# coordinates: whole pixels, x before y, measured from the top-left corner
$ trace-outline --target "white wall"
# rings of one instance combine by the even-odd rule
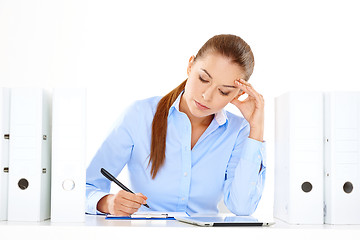
[[[115,120],[125,107],[134,100],[167,93],[186,78],[186,68],[189,57],[197,52],[204,42],[215,34],[228,33],[239,35],[252,47],[256,61],[254,73],[250,80],[255,89],[264,95],[266,102],[266,123],[265,138],[267,142],[268,172],[265,190],[256,215],[272,216],[273,196],[274,137],[274,97],[291,90],[359,90],[360,22],[359,5],[354,1],[198,1],[193,0],[171,1],[118,1],[70,0],[64,1],[36,0],[0,0],[0,86],[40,86],[46,88],[65,86],[88,87],[88,162],[92,158]]]

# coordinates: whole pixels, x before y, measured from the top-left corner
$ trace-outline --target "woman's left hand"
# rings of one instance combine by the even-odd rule
[[[263,142],[264,122],[264,100],[263,96],[256,91],[249,83],[241,79],[239,80],[235,80],[235,85],[239,87],[242,92],[235,97],[231,102],[233,104],[240,110],[245,119],[249,122],[250,126],[250,133],[249,138],[251,138]],[[244,93],[248,94],[247,98],[241,101],[237,99]]]

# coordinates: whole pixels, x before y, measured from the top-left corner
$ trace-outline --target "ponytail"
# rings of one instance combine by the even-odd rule
[[[167,130],[167,121],[169,110],[172,105],[175,101],[179,95],[185,88],[186,83],[187,79],[177,87],[169,93],[162,98],[158,103],[156,112],[154,116],[152,124],[151,147],[149,166],[151,162],[151,175],[153,180],[156,176],[158,171],[163,165],[165,161],[166,140]]]

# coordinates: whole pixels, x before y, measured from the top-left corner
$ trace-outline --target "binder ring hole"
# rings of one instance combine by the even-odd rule
[[[24,190],[28,188],[29,184],[29,182],[25,179],[23,178],[19,180],[18,185],[20,189]]]
[[[343,186],[343,188],[344,192],[349,194],[350,193],[352,192],[353,188],[353,186],[351,182],[346,182]]]
[[[304,192],[306,192],[306,193],[311,191],[312,189],[312,184],[309,182],[304,182],[301,187]]]
[[[65,191],[70,191],[74,189],[75,187],[75,183],[74,181],[70,179],[67,179],[63,181],[62,186]]]

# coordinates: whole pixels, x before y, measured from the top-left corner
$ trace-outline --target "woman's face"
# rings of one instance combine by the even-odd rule
[[[194,61],[194,55],[190,58],[187,71],[188,75],[188,78],[183,96],[189,110],[193,116],[201,118],[214,114],[222,109],[233,99],[242,95],[239,88],[235,86],[235,80],[240,78],[244,79],[245,75],[241,67],[234,63],[228,58],[216,53],[210,53]]]

